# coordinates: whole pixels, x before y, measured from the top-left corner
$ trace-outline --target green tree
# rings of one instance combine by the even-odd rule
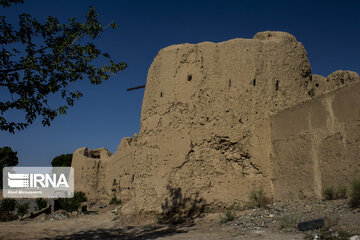
[[[0,187],[2,190],[3,184],[3,168],[6,167],[15,166],[19,163],[18,162],[17,152],[14,152],[11,148],[11,147],[6,146],[0,148]]]
[[[15,199],[7,198],[3,198],[5,199],[1,200],[0,207],[0,221],[9,221],[16,220],[17,218],[15,211],[17,204],[17,203]]]
[[[36,210],[41,210],[46,207],[47,207],[48,204],[47,201],[42,198],[38,198],[36,199],[36,203],[37,205]]]
[[[98,15],[94,8],[90,6],[83,22],[79,22],[74,18],[70,18],[67,24],[60,23],[56,17],[51,16],[43,23],[26,13],[19,15],[19,24],[15,27],[6,21],[6,17],[0,15],[0,87],[7,91],[7,99],[0,101],[0,129],[13,133],[24,129],[34,122],[36,118],[41,118],[43,126],[50,126],[51,121],[59,115],[65,114],[70,106],[83,95],[79,90],[70,90],[70,84],[84,78],[89,79],[92,84],[98,85],[120,71],[124,70],[128,65],[124,62],[114,63],[109,54],[98,49],[92,41],[99,37],[108,26],[114,29],[118,27],[114,22],[104,27],[98,20]],[[5,117],[5,113],[13,110],[21,110],[25,116],[23,120],[15,122]],[[51,95],[57,95],[62,101],[60,106],[51,106],[48,100]],[[0,4],[5,8],[15,3],[23,3],[23,0],[0,0]],[[101,67],[93,62],[101,57],[107,58],[107,63]]]
[[[52,160],[51,165],[54,167],[70,167],[72,162],[72,158],[73,154],[63,154],[56,157]]]
[[[4,198],[1,202],[0,207],[0,211],[6,211],[11,212],[15,211],[17,203],[15,199],[8,198]]]
[[[26,203],[20,204],[19,202],[17,205],[17,215],[21,217],[28,213],[29,207],[30,207],[28,202]]]
[[[57,205],[57,207],[64,210],[68,212],[78,211],[82,203],[87,201],[87,198],[84,192],[74,192],[74,194],[73,198],[63,198],[57,199],[55,205]]]

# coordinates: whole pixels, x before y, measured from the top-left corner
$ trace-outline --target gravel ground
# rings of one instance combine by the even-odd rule
[[[331,201],[319,201],[308,203],[279,203],[271,205],[268,209],[260,209],[260,208],[234,212],[235,216],[233,221],[221,224],[220,220],[224,213],[207,213],[197,219],[190,225],[183,225],[173,226],[156,224],[155,218],[147,218],[137,217],[135,223],[116,215],[112,208],[104,208],[96,214],[86,215],[76,215],[58,211],[51,215],[40,215],[36,219],[25,221],[4,222],[0,224],[0,239],[138,239],[159,239],[163,240],[204,239],[226,240],[235,239],[266,239],[273,240],[300,239],[314,239],[315,235],[321,237],[316,239],[348,239],[349,236],[360,235],[360,209],[353,209],[349,208],[346,200],[335,200]],[[316,218],[325,218],[325,225],[322,229],[302,232],[297,229],[297,224],[302,221],[312,220]]]
[[[360,209],[351,209],[348,204],[348,200],[333,200],[331,201],[318,201],[306,203],[280,203],[274,204],[267,209],[259,208],[240,212],[233,222],[226,223],[236,229],[244,231],[255,231],[259,229],[270,229],[274,231],[299,233],[297,226],[299,222],[308,221],[321,218],[324,219],[325,225],[322,230],[316,230],[305,232],[307,236],[324,235],[324,230],[328,235],[330,231],[335,236],[343,234],[351,236],[360,234]]]

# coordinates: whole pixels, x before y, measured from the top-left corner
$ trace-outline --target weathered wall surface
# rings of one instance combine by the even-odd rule
[[[269,160],[270,144],[268,114],[293,105],[302,100],[310,97],[308,93],[311,80],[311,70],[304,47],[291,34],[275,32],[258,33],[253,39],[236,39],[217,44],[207,42],[199,44],[188,44],[171,46],[160,51],[149,70],[141,118],[141,128],[138,143],[151,149],[146,157],[146,161],[151,162],[149,179],[144,180],[149,188],[153,188],[152,193],[154,205],[162,201],[167,192],[166,185],[180,187],[185,195],[189,196],[199,194],[211,205],[226,206],[247,200],[249,191],[262,185],[269,193],[270,189],[269,178],[270,173]],[[147,204],[151,205],[151,196]]]
[[[324,94],[317,98],[302,103],[294,107],[281,112],[271,117],[271,133],[274,152],[272,158],[274,193],[274,199],[281,199],[321,198],[324,186],[346,186],[356,177],[360,175],[360,109],[357,105],[360,100],[360,83],[358,82],[346,84],[341,88]]]
[[[76,188],[92,191],[93,197],[98,199],[105,198],[109,199],[114,195],[123,201],[123,212],[150,211],[161,211],[161,205],[168,194],[169,188],[180,188],[183,196],[203,198],[207,204],[216,207],[227,207],[247,201],[249,192],[255,188],[262,186],[269,193],[276,193],[279,199],[287,198],[274,190],[282,187],[281,180],[275,180],[273,185],[274,173],[283,176],[274,170],[273,163],[282,166],[288,155],[281,155],[289,147],[295,146],[299,140],[289,141],[276,145],[276,132],[272,131],[274,117],[301,103],[338,87],[338,82],[342,85],[357,80],[357,74],[349,72],[337,72],[335,78],[344,77],[344,81],[328,81],[319,75],[312,81],[311,68],[304,48],[291,34],[279,32],[263,32],[255,35],[253,39],[236,39],[220,43],[185,44],[170,46],[160,51],[149,69],[142,109],[140,133],[131,138],[124,138],[115,153],[110,157],[91,159],[82,156],[84,149],[77,150],[73,160],[76,174],[80,174],[79,180],[75,184]],[[294,155],[293,159],[302,158],[310,159],[308,165],[312,165],[311,153],[307,152],[309,139],[304,139],[302,156]],[[312,175],[312,171],[300,173],[306,176]],[[90,169],[83,173],[83,169]]]
[[[108,196],[105,181],[105,177],[106,171],[103,171],[106,167],[107,162],[112,154],[104,148],[89,150],[84,147],[75,151],[73,155],[72,166],[74,169],[74,185],[76,191],[81,191],[85,193],[89,199],[96,201],[101,200],[108,200]]]

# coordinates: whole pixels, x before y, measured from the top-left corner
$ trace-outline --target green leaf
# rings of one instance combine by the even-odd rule
[[[118,24],[117,24],[113,22],[113,23],[110,24],[111,28],[114,29],[118,28]]]
[[[93,84],[97,85],[110,78],[110,76],[124,70],[127,66],[125,62],[116,63],[108,53],[104,53],[93,43],[84,43],[84,39],[93,39],[101,36],[104,29],[103,25],[98,21],[98,15],[92,6],[85,17],[85,22],[79,22],[74,18],[70,18],[68,24],[63,24],[54,16],[48,17],[45,23],[41,23],[28,14],[20,14],[17,28],[6,22],[6,18],[0,16],[0,42],[3,48],[0,52],[0,84],[8,91],[10,98],[0,101],[0,111],[2,115],[0,119],[0,129],[13,133],[17,130],[22,130],[32,124],[39,117],[44,126],[49,126],[53,119],[62,114],[66,114],[69,107],[74,105],[76,100],[80,100],[82,93],[78,91],[72,93],[69,89],[69,84],[85,78]],[[14,109],[21,111],[25,114],[24,120],[14,121],[5,118],[3,114]],[[48,105],[48,98],[53,95],[64,100],[63,106],[54,109]],[[95,63],[100,55],[109,59],[109,63],[103,66],[99,66]],[[22,47],[14,49],[14,44],[22,45]],[[118,24],[112,23],[111,27],[116,28]],[[18,0],[11,1],[4,2],[23,2]],[[32,39],[37,39],[36,44]]]

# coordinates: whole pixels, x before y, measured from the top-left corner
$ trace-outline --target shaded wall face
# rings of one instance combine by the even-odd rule
[[[328,186],[348,186],[352,180],[360,175],[360,123],[360,109],[358,105],[360,98],[360,85],[358,82],[349,84],[335,91],[327,93],[320,97],[303,103],[297,106],[274,115],[270,119],[273,152],[272,156],[274,196],[276,200],[293,199],[300,199],[306,197],[322,198],[323,189]]]
[[[327,100],[327,106],[330,111],[330,116],[327,120],[327,125],[333,134],[325,139],[319,146],[320,162],[320,166],[323,170],[321,174],[322,178],[323,187],[330,185],[336,186],[341,184],[346,186],[353,179],[360,176],[360,109],[359,105],[360,99],[360,83],[350,85],[350,86]]]

